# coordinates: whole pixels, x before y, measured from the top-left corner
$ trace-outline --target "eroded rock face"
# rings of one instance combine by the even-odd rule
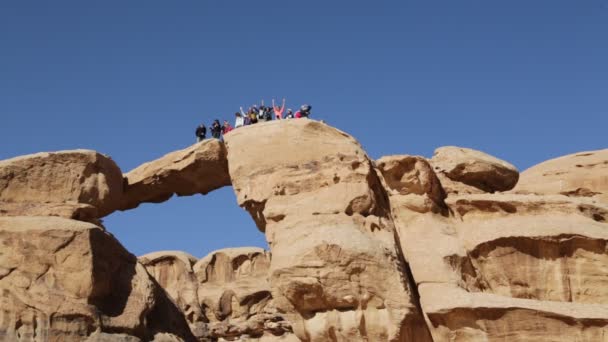
[[[369,159],[358,143],[349,135],[323,124],[305,119],[259,124],[236,130],[225,137],[227,147],[230,173],[239,204],[250,212],[260,230],[264,231],[271,248],[270,285],[275,304],[294,325],[294,332],[302,341],[351,341],[367,339],[371,341],[426,341],[430,337],[407,281],[405,265],[395,241],[395,233],[385,192]],[[251,145],[259,146],[258,154],[251,150]]]
[[[165,201],[175,194],[179,196],[185,196],[197,194],[206,194],[213,190],[230,185],[225,148],[223,143],[215,139],[208,139],[184,149],[170,153],[154,161],[148,162],[125,174],[126,185],[121,207],[122,210],[131,209],[144,202],[160,203]]]
[[[199,260],[194,266],[194,270],[198,283],[198,296],[201,307],[209,321],[208,327],[211,337],[228,339],[239,338],[260,338],[267,339],[274,337],[288,338],[292,333],[291,324],[278,312],[273,303],[268,280],[270,261],[270,254],[261,248],[243,247],[224,249],[214,252]]]
[[[454,147],[440,148],[431,160],[416,156],[389,156],[372,163],[356,141],[347,134],[315,121],[301,119],[270,122],[237,129],[226,137],[226,146],[215,140],[208,140],[130,171],[123,186],[119,170],[109,158],[90,151],[70,151],[22,157],[0,162],[0,217],[0,231],[0,341],[205,341],[210,340],[291,341],[604,341],[608,335],[608,222],[606,150],[574,154],[540,164],[523,173],[519,185],[508,193],[519,177],[514,166],[481,152]],[[116,209],[132,208],[143,202],[160,202],[172,196],[202,193],[233,183],[239,204],[250,212],[259,229],[265,233],[273,254],[258,248],[221,249],[199,260],[182,252],[156,252],[137,259],[106,231],[96,225],[54,216],[92,221]]]
[[[439,179],[426,159],[418,156],[412,156],[402,155],[400,156],[388,156],[377,160],[376,165],[383,176],[387,192],[393,195],[391,203],[395,208],[400,207],[394,202],[401,201],[406,208],[415,212],[424,213],[431,211],[439,212],[446,208],[444,201],[447,195]],[[392,210],[397,213],[399,210]]]
[[[465,184],[485,192],[506,191],[512,189],[518,181],[519,175],[517,168],[507,162],[480,151],[467,148],[452,146],[447,146],[436,149],[433,157],[430,161],[435,171],[440,177],[444,176],[451,181]],[[445,182],[447,186],[452,185],[451,182]],[[458,184],[454,192],[458,192]]]
[[[123,192],[122,173],[116,164],[109,158],[94,151],[86,150],[75,150],[47,153],[38,153],[0,161],[0,216],[36,215],[43,216],[58,216],[89,221],[107,215],[117,209]]]
[[[156,312],[171,312],[171,307],[164,304],[163,294],[141,264],[110,235],[97,226],[87,223],[55,217],[0,217],[0,327],[0,340],[15,341],[82,341],[95,334],[99,340],[100,333],[116,335],[117,340],[132,338],[148,339],[156,332],[176,333],[186,340],[192,335],[179,324],[179,317],[175,318],[175,322],[160,322]]]
[[[603,340],[608,332],[608,307],[606,301],[605,283],[608,276],[605,265],[608,254],[606,247],[608,227],[605,220],[607,208],[591,198],[570,198],[560,195],[550,196],[452,192],[442,200],[448,211],[434,210],[436,203],[428,185],[420,192],[420,184],[435,184],[426,172],[409,172],[389,167],[381,161],[402,158],[402,164],[423,163],[419,157],[396,156],[379,160],[377,164],[385,179],[394,218],[403,251],[409,263],[434,340],[439,341],[495,341],[507,339],[511,341],[590,341]],[[406,178],[407,182],[394,183],[395,178]],[[427,170],[423,165],[416,169]]]
[[[519,182],[513,191],[517,193],[558,194],[574,197],[590,197],[608,204],[608,149],[594,151],[582,152],[564,156],[546,161],[530,168],[524,171],[521,175]]]
[[[201,338],[208,336],[206,324],[207,320],[204,314],[201,310],[198,297],[198,284],[193,270],[193,266],[197,260],[195,257],[186,253],[177,251],[162,251],[152,253],[139,257],[139,260],[144,266],[148,272],[168,294],[177,305],[181,312],[185,317],[194,335]]]

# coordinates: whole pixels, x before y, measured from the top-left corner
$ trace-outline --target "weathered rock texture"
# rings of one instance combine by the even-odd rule
[[[608,341],[608,150],[585,152],[550,160],[519,174],[513,165],[481,152],[457,147],[439,148],[432,159],[405,155],[384,157],[373,163],[352,137],[324,124],[305,119],[268,122],[238,129],[226,136],[226,147],[216,139],[203,142],[132,170],[123,184],[119,169],[109,159],[91,151],[71,151],[22,157],[0,162],[0,216],[26,215],[31,217],[0,217],[0,341],[229,341]],[[240,206],[247,210],[270,244],[271,253],[257,248],[223,249],[198,260],[182,252],[157,252],[135,259],[111,235],[96,225],[53,216],[92,221],[117,209],[132,208],[143,202],[161,202],[175,195],[203,194],[232,183]]]
[[[430,166],[425,164],[424,158],[412,156],[391,156],[378,160],[377,165],[383,174],[402,248],[417,284],[422,307],[435,341],[604,341],[608,335],[608,308],[605,288],[608,281],[607,254],[608,228],[604,219],[608,208],[587,198],[573,199],[563,196],[546,196],[476,193],[465,188],[447,192],[447,197],[439,196],[437,177],[428,172]],[[488,174],[479,174],[480,180],[468,179],[469,184],[484,183]],[[481,170],[492,167],[480,165]]]
[[[185,196],[197,194],[206,194],[213,190],[230,185],[225,146],[218,139],[208,139],[184,149],[170,153],[156,160],[144,164],[129,172],[125,176],[127,182],[121,208],[125,210],[134,208],[144,202],[158,203],[166,201],[175,194],[179,196]]]
[[[176,303],[190,325],[192,331],[200,340],[239,339],[270,341],[298,341],[289,324],[273,305],[268,276],[270,261],[270,254],[261,248],[244,247],[224,249],[214,252],[198,261],[192,256],[182,252],[170,251],[156,252],[140,257],[140,261]]]
[[[177,251],[162,251],[148,254],[138,258],[149,273],[167,293],[180,310],[185,317],[194,335],[201,338],[208,337],[206,323],[206,318],[201,310],[199,303],[197,291],[198,291],[197,281],[192,268],[198,259],[186,253]]]
[[[446,186],[454,186],[453,182],[462,183],[480,190],[484,192],[505,191],[512,189],[517,183],[519,175],[518,170],[511,164],[482,152],[467,148],[452,146],[447,146],[436,149],[433,157],[430,161],[439,176],[447,178]],[[456,184],[456,191],[459,189]]]
[[[89,221],[106,215],[117,209],[120,202],[123,190],[122,175],[121,171],[113,161],[107,157],[94,151],[86,150],[76,150],[48,153],[39,153],[0,161],[0,216],[34,215],[47,216],[58,216]]]
[[[564,156],[547,161],[530,168],[522,173],[521,179],[513,191],[519,193],[554,194],[560,194],[575,197],[590,197],[608,204],[608,149],[594,151],[582,152]]]
[[[231,132],[226,138],[230,174],[239,204],[250,212],[260,230],[265,232],[272,252],[270,267],[270,285],[275,304],[279,311],[285,312],[298,338],[304,341],[350,341],[359,340],[382,341],[423,341],[431,339],[421,313],[417,307],[414,292],[408,284],[406,266],[395,240],[395,232],[385,191],[369,159],[358,143],[347,134],[315,121],[301,119],[259,124]],[[258,150],[251,150],[252,145],[259,146]]]
[[[93,224],[55,217],[1,217],[0,222],[0,322],[0,341],[82,341],[89,337],[93,340],[100,340],[102,333],[115,340],[150,340],[158,332],[175,333],[188,341],[190,333],[183,319],[178,316],[171,322],[164,317],[179,312],[171,307],[172,303],[165,300],[163,293],[134,256],[129,253],[109,234]]]
[[[198,261],[194,266],[194,270],[198,283],[198,296],[201,306],[209,321],[210,337],[235,338],[241,336],[245,336],[249,338],[270,338],[276,336],[291,335],[292,328],[282,315],[278,313],[273,304],[268,277],[270,262],[270,254],[260,248],[244,248],[222,249],[212,253]]]

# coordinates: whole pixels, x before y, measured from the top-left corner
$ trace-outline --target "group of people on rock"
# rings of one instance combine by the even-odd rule
[[[294,114],[291,108],[285,114],[285,99],[283,99],[280,107],[276,104],[274,98],[272,101],[272,107],[265,106],[263,99],[260,105],[253,105],[245,112],[241,106],[240,111],[235,113],[235,123],[233,127],[226,119],[221,125],[219,120],[215,119],[209,128],[212,138],[218,139],[222,139],[222,136],[239,127],[255,124],[259,122],[264,122],[274,120],[301,118],[308,118],[311,114],[311,106],[306,104],[301,106],[299,110]],[[195,132],[198,143],[206,138],[207,128],[203,123],[197,127]]]

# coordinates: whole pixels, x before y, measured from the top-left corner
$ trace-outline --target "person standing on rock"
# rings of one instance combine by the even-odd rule
[[[265,106],[264,115],[265,121],[272,121],[273,119],[272,112],[272,108],[267,106],[266,108]]]
[[[243,119],[243,125],[250,125],[251,123],[250,115],[251,109],[250,107],[246,114],[245,113],[242,106],[240,108],[240,114],[242,115]]]
[[[234,128],[238,128],[239,127],[244,126],[245,122],[244,123],[244,119],[240,112],[236,112],[235,115],[235,124]]]
[[[254,106],[249,109],[249,113],[250,124],[256,124],[258,121],[257,114],[258,110],[257,107]]]
[[[213,137],[213,138],[218,139],[222,138],[221,137],[222,128],[218,119],[215,119],[211,127],[211,133]]]
[[[258,110],[257,115],[258,122],[265,122],[266,120],[265,111],[266,113],[266,107],[263,105],[261,105]]]
[[[276,119],[280,120],[282,117],[285,107],[285,99],[284,97],[282,101],[282,105],[279,109],[279,107],[275,105],[275,101],[273,98],[272,102],[272,106],[275,114]]]
[[[310,116],[311,106],[306,104],[304,105],[302,105],[300,109],[295,115],[296,118],[307,118]]]
[[[261,100],[261,104],[257,111],[257,118],[259,122],[263,122],[267,121],[267,118],[266,113],[268,109],[265,105],[264,102],[264,100]]]
[[[223,135],[224,135],[233,130],[233,128],[225,119],[222,127],[222,131]]]
[[[204,124],[200,124],[196,129],[195,134],[197,138],[197,142],[199,142],[205,139],[206,137],[206,127]]]

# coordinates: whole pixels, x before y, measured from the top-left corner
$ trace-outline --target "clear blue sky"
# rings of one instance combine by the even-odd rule
[[[374,158],[389,154],[417,154],[430,157],[436,146],[457,145],[479,149],[505,159],[524,169],[543,160],[572,152],[608,147],[608,0],[411,1],[205,1],[60,1],[2,0],[0,6],[0,159],[41,151],[88,148],[110,155],[125,172],[140,164],[193,143],[196,124],[231,117],[240,105],[247,106],[262,99],[287,97],[290,108],[311,102],[314,116],[354,135]],[[136,255],[157,250],[179,249],[200,257],[217,248],[266,244],[247,213],[238,207],[231,187],[204,196],[175,198],[166,203],[145,205],[128,212],[113,214],[104,221],[109,229]]]

